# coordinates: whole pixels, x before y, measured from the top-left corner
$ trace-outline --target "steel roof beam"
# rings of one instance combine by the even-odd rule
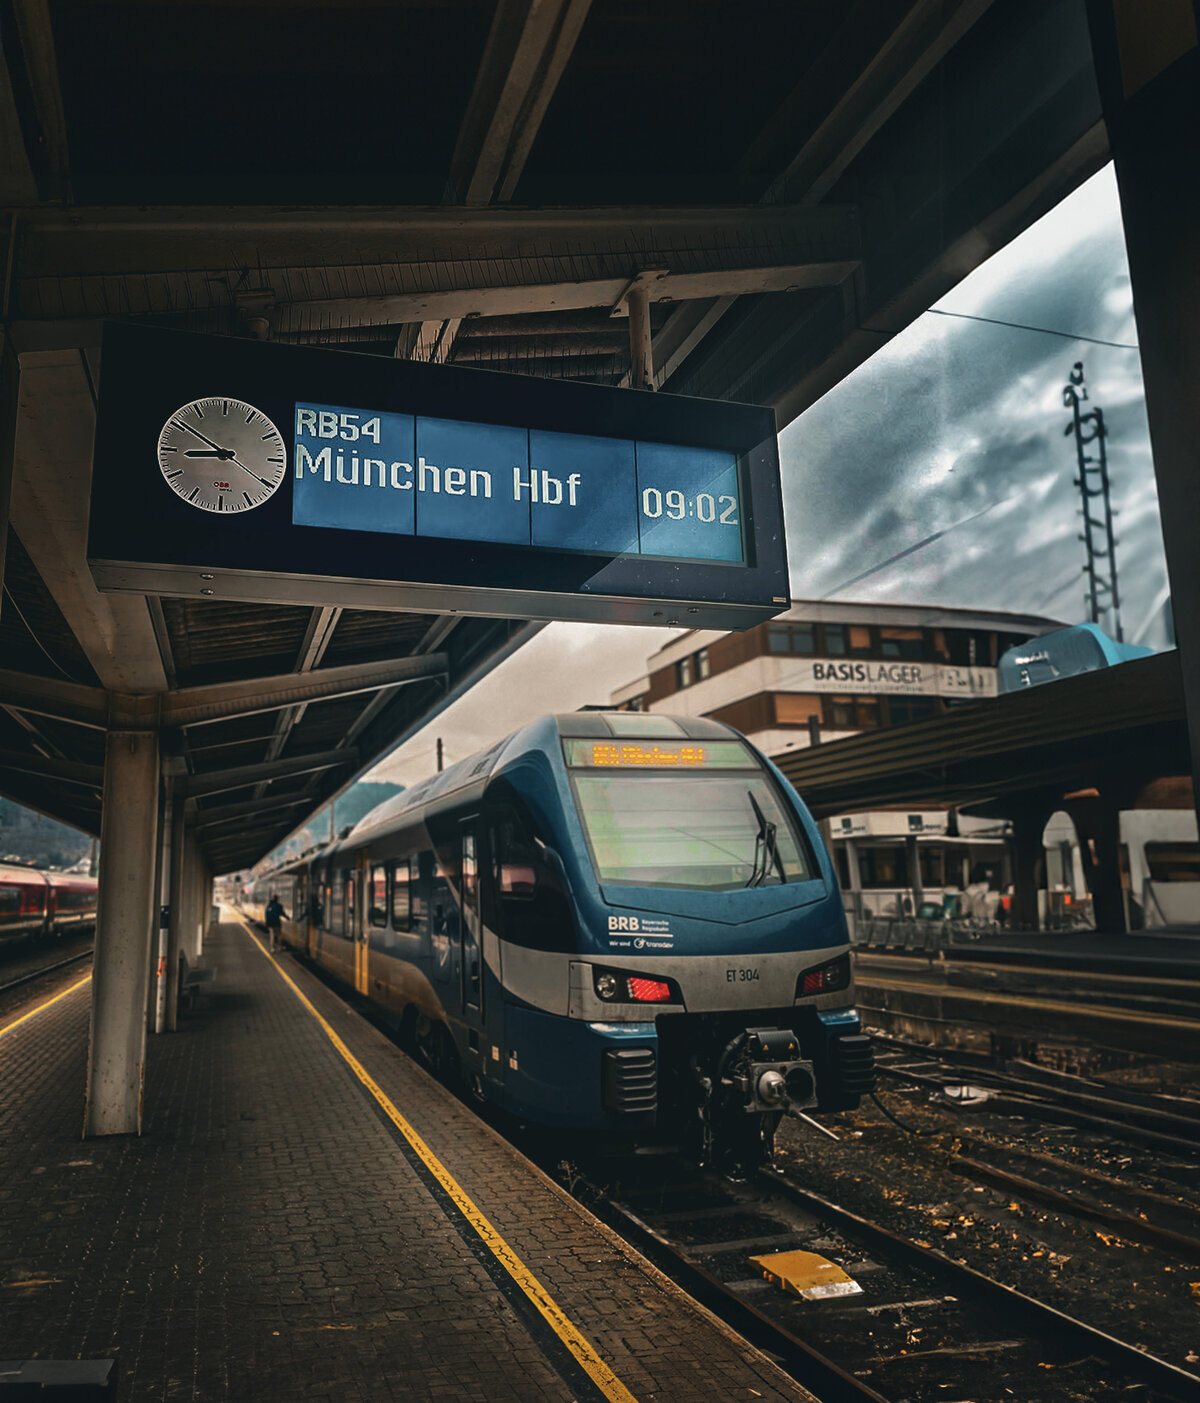
[[[571,54],[590,7],[590,0],[499,0],[471,95],[458,135],[445,194],[445,202],[479,206],[511,199],[546,111]]]
[[[989,8],[993,0],[919,0],[907,13],[840,100],[764,194],[764,201],[776,204],[795,197],[808,206],[823,199],[858,154],[902,104]],[[803,104],[811,94],[807,75],[785,102],[775,122],[788,120],[791,104]],[[766,136],[765,132],[748,154],[748,161]]]
[[[260,799],[249,800],[243,803],[226,805],[211,811],[199,810],[187,819],[188,826],[198,832],[206,832],[215,827],[262,820],[264,826],[271,826],[266,821],[271,815],[280,815],[295,808],[312,806],[311,796],[305,795],[288,801],[275,803]]]
[[[339,606],[315,607],[311,614],[296,662],[296,673],[307,673],[317,667],[330,643],[343,611]],[[265,756],[266,761],[276,760],[281,755],[295,726],[302,720],[308,703],[302,703],[294,707],[285,708],[279,716]],[[260,798],[265,788],[260,786],[258,793]]]
[[[6,708],[103,730],[108,725],[108,701],[106,693],[99,688],[53,678],[46,678],[0,668],[0,692]]]
[[[86,567],[92,448],[95,425],[95,406],[89,370],[79,348],[60,351],[21,354],[20,401],[15,444],[11,514],[11,524],[103,687],[124,692],[153,692],[165,689],[167,681],[145,598],[134,595],[101,594]]]
[[[12,9],[24,64],[25,75],[38,126],[36,139],[33,143],[46,173],[47,197],[55,199],[70,199],[69,162],[65,115],[48,0],[12,0]]]
[[[175,781],[188,798],[196,798],[251,786],[261,781],[269,781],[327,770],[357,762],[359,753],[355,747],[351,747],[271,762],[232,768],[196,775],[181,776]]]
[[[13,771],[41,778],[49,778],[99,789],[103,781],[103,766],[3,749],[0,753],[0,769]]]
[[[347,665],[320,670],[186,688],[164,695],[159,702],[162,725],[186,726],[218,722],[232,717],[279,709],[288,706],[336,698],[442,675],[448,666],[445,654],[438,654]]]

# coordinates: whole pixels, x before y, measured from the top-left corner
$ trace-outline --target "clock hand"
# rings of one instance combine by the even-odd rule
[[[229,452],[229,460],[248,474],[256,479],[256,481],[266,486],[271,486],[268,480],[261,477],[239,461],[231,449]]]
[[[212,449],[222,454],[232,451],[223,449],[214,442],[182,420],[174,420],[177,424],[205,443]]]
[[[226,460],[232,459],[233,455],[232,450],[216,449],[214,450],[185,450],[185,456],[190,457],[213,457]]]

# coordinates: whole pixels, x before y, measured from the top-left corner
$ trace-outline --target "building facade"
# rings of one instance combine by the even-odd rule
[[[1008,649],[1062,625],[1058,621],[1037,616],[904,605],[794,601],[787,613],[743,633],[694,631],[673,640],[649,658],[646,675],[614,690],[610,704],[619,708],[715,718],[740,729],[765,755],[778,756],[790,749],[941,715],[957,705],[997,696],[999,657]],[[984,873],[995,891],[1008,882],[1007,825],[951,814],[945,807],[925,806],[919,809],[884,810],[833,817],[827,829],[850,913],[886,916],[914,914],[929,902],[961,914],[973,914],[960,898]]]

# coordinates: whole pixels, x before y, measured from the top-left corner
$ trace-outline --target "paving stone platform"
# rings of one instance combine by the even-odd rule
[[[230,922],[212,930],[204,953],[219,970],[217,982],[174,1034],[150,1037],[143,1135],[81,1141],[89,991],[86,985],[0,1039],[0,1358],[118,1358],[120,1400],[482,1400],[567,1400],[605,1397],[464,1223],[270,960],[240,927]],[[712,1320],[290,957],[279,963],[636,1400],[811,1399],[764,1356]]]

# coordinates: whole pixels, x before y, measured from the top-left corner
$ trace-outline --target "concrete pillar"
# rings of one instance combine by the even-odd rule
[[[844,843],[852,902],[852,934],[856,936],[861,929],[863,917],[863,898],[860,861],[855,839],[846,839]]]
[[[165,1012],[166,949],[167,933],[161,923],[161,911],[169,902],[171,804],[169,790],[163,801],[159,803],[155,854],[154,903],[152,916],[150,981],[148,993],[147,1026],[149,1032],[158,1033],[163,1031]]]
[[[0,586],[4,581],[9,520],[19,392],[19,365],[8,334],[0,329]],[[0,611],[3,606],[3,592],[0,588]]]
[[[1039,891],[1042,884],[1044,868],[1044,853],[1043,834],[1050,810],[1040,805],[1025,808],[1014,813],[1012,819],[1012,839],[1014,854],[1014,893],[1012,905],[1012,923],[1017,930],[1034,931],[1040,929],[1039,906]]]
[[[1074,824],[1079,840],[1079,851],[1085,882],[1092,899],[1096,930],[1106,934],[1126,933],[1127,922],[1120,868],[1119,806],[1114,796],[1098,796],[1067,800],[1062,805]]]
[[[1200,265],[1195,252],[1200,246],[1200,52],[1196,12],[1190,0],[1162,0],[1150,6],[1127,0],[1090,0],[1088,15],[1104,114],[1113,151],[1128,255],[1147,410],[1190,739],[1193,777],[1200,782],[1200,552],[1196,548],[1196,524],[1200,519]]]
[[[189,870],[188,895],[188,925],[185,952],[190,963],[196,964],[200,958],[207,913],[205,906],[206,873],[198,840],[194,832],[189,832],[187,861]]]
[[[159,789],[158,737],[154,731],[110,731],[106,738],[98,900],[84,1135],[140,1133],[146,1037],[146,1000],[149,981]]]
[[[177,1027],[179,996],[179,971],[180,953],[183,948],[186,913],[185,896],[186,874],[187,834],[184,821],[184,799],[180,794],[172,799],[168,936],[166,955],[165,1008],[164,1031],[173,1032]]]
[[[917,837],[914,833],[906,836],[906,859],[909,872],[909,879],[912,892],[914,907],[914,917],[918,913],[924,900],[923,880],[921,875]]]
[[[628,313],[631,357],[630,386],[635,389],[654,390],[654,384],[651,331],[648,290],[644,287],[637,286],[629,291],[626,300]]]

